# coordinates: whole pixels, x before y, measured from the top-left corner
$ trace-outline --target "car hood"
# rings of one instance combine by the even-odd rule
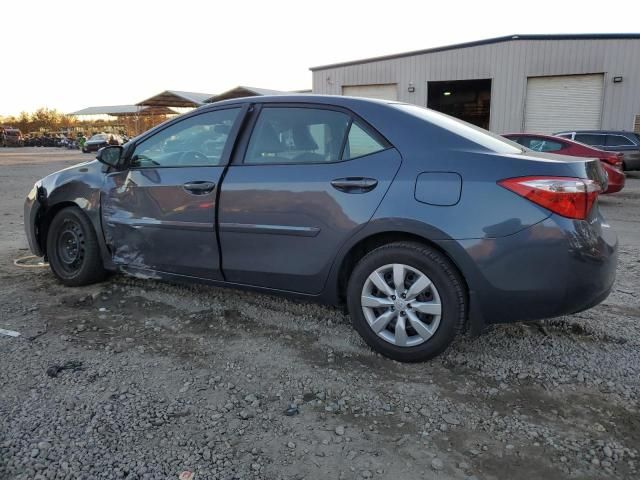
[[[95,160],[86,161],[66,168],[53,173],[45,177],[38,182],[48,192],[52,192],[61,185],[73,182],[78,182],[98,187],[102,184],[102,179],[104,175],[104,165]]]

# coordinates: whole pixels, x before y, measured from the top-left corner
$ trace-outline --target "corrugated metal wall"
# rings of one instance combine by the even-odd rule
[[[640,39],[583,39],[579,40],[518,40],[371,62],[313,71],[313,93],[341,95],[342,85],[359,85],[385,83],[397,83],[399,100],[424,106],[427,102],[427,85],[429,81],[462,80],[492,78],[491,119],[491,130],[496,132],[521,131],[523,124],[527,77],[537,76],[600,73],[605,74],[602,120],[602,129],[633,130],[635,117],[640,113]],[[615,76],[623,76],[623,82],[614,84],[611,79]],[[416,90],[410,93],[408,89],[411,82]]]

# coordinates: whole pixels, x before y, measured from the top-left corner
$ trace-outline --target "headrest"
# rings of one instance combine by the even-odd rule
[[[307,125],[301,125],[295,126],[292,130],[292,135],[296,150],[309,151],[314,151],[318,149],[318,145],[312,136]]]
[[[254,148],[259,149],[259,153],[276,153],[283,152],[285,149],[279,138],[278,134],[270,123],[264,123],[261,127],[260,131],[257,134]]]

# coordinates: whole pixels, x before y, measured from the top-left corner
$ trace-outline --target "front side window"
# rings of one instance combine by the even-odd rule
[[[244,160],[244,164],[315,163],[332,162],[339,161],[343,142],[350,123],[350,116],[344,113],[332,110],[297,107],[263,107],[252,133]]]
[[[607,135],[606,140],[606,146],[634,146],[634,143],[626,137],[622,135]]]
[[[234,108],[205,113],[185,119],[170,126],[143,141],[137,145],[131,159],[131,166],[140,168],[155,167],[217,166],[221,164],[223,152],[231,129],[240,109]]]
[[[604,135],[596,134],[583,134],[577,133],[575,136],[575,141],[589,145],[596,146],[604,146],[605,140]]]

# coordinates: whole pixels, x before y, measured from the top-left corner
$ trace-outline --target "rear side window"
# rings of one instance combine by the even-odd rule
[[[561,134],[556,134],[555,136],[563,138],[571,139],[572,135],[572,133],[563,133]]]
[[[605,142],[605,136],[598,134],[583,134],[577,133],[575,136],[575,141],[589,145],[596,146],[604,146]]]
[[[622,135],[606,135],[606,146],[634,146],[634,144],[631,140],[626,137]]]
[[[436,111],[410,104],[392,103],[391,106],[428,122],[462,137],[492,152],[506,154],[515,154],[522,153],[523,149],[517,148],[517,144],[498,135],[476,126]]]
[[[563,143],[547,140],[547,139],[531,137],[525,137],[520,139],[519,143],[528,148],[535,151],[542,152],[553,152],[561,150],[563,147]]]
[[[252,133],[244,160],[244,164],[277,164],[322,163],[339,161],[344,140],[351,121],[350,116],[344,113],[332,110],[298,107],[263,107]]]
[[[367,155],[381,151],[387,147],[381,141],[375,138],[362,127],[358,123],[354,122],[351,125],[343,154],[343,160],[351,159]]]

